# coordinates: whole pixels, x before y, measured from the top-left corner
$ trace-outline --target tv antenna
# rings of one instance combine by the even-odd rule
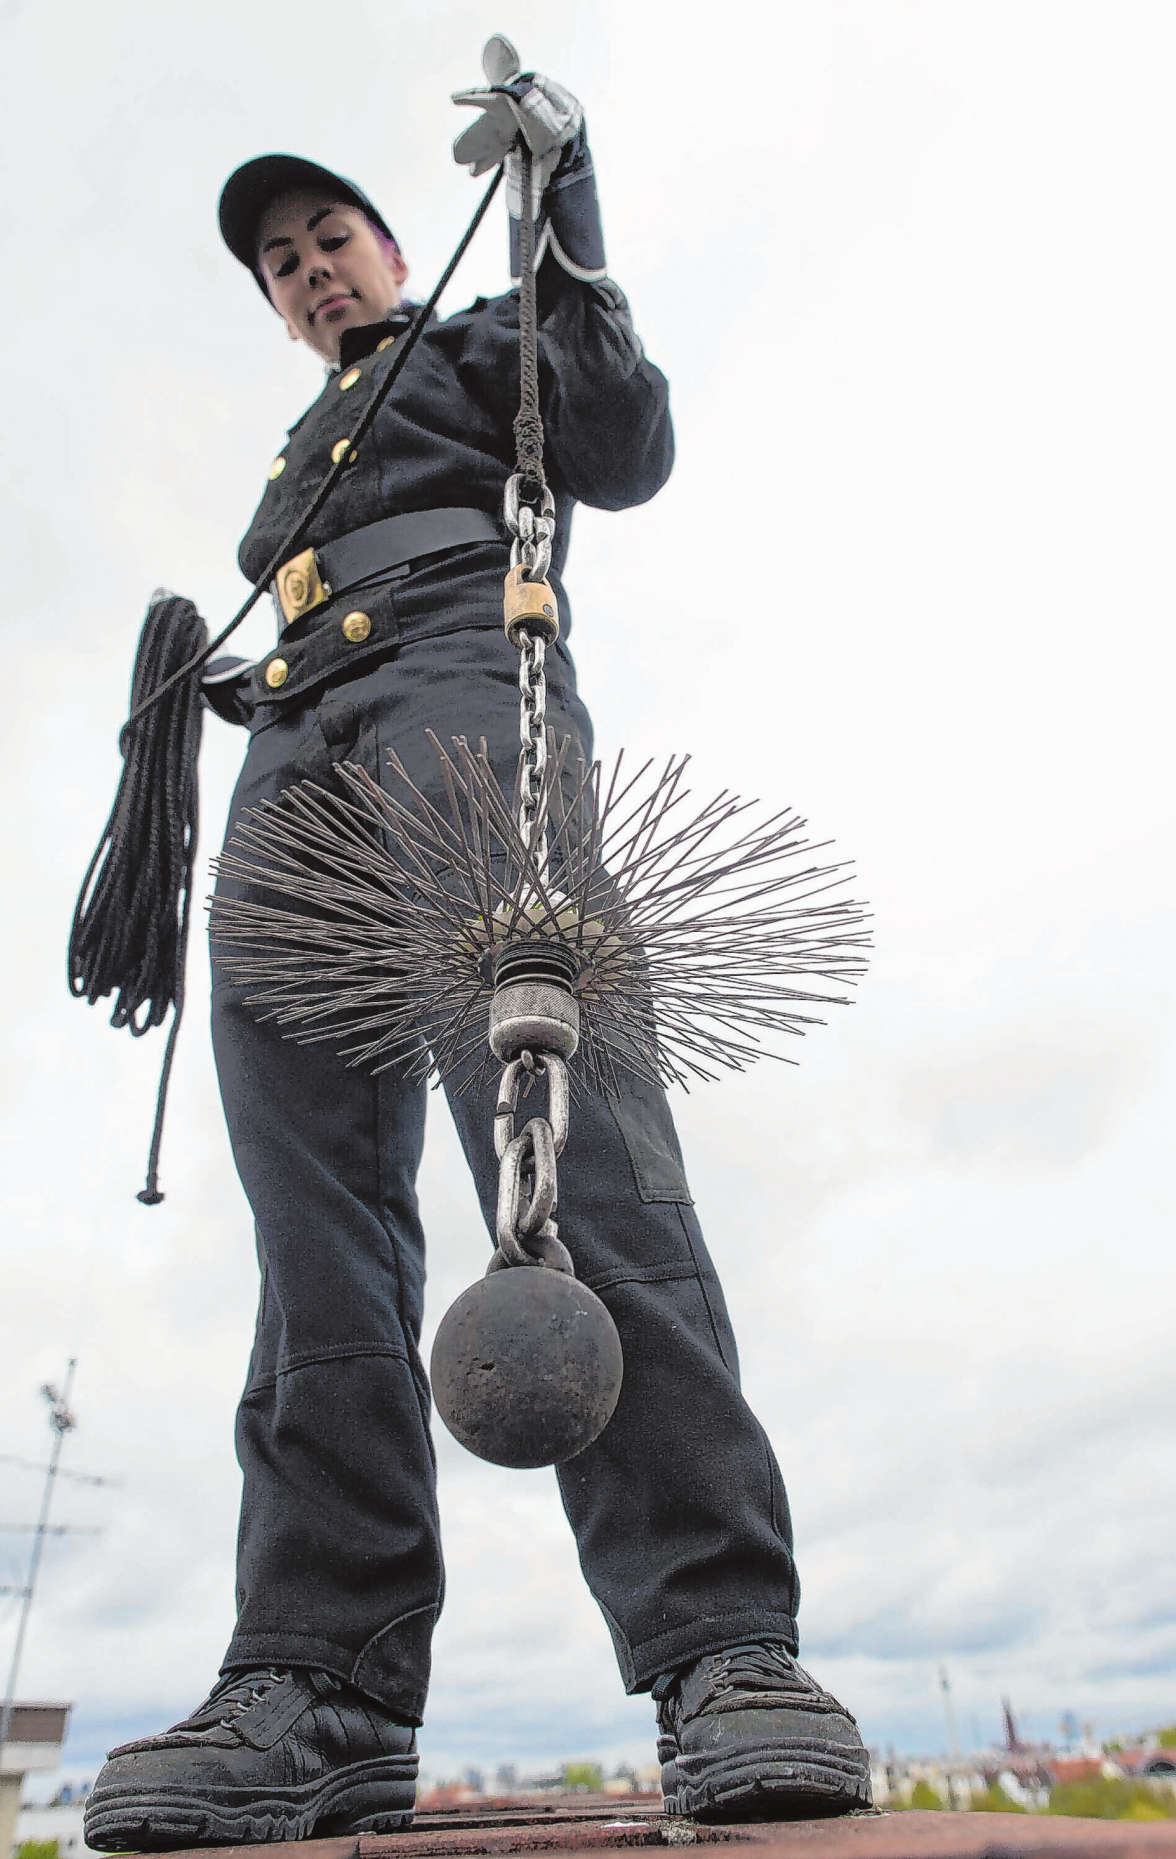
[[[959,1759],[960,1749],[950,1680],[946,1663],[940,1663],[938,1670],[938,1681],[942,1696],[948,1734],[949,1754],[953,1759]]]
[[[50,1525],[49,1517],[56,1480],[61,1476],[96,1486],[115,1483],[113,1479],[62,1470],[60,1460],[66,1435],[77,1427],[70,1403],[77,1360],[70,1357],[62,1390],[51,1383],[44,1384],[39,1392],[49,1407],[49,1424],[54,1438],[48,1464],[44,1466],[9,1455],[2,1455],[2,1462],[46,1472],[39,1517],[35,1524],[0,1524],[0,1532],[32,1532],[33,1542],[25,1585],[0,1587],[0,1594],[16,1594],[22,1598],[16,1637],[4,1695],[0,1703],[0,1753],[7,1742],[23,1650],[46,1539],[48,1535],[99,1534],[97,1529],[70,1525]]]

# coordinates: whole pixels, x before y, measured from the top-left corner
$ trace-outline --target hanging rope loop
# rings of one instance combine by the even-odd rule
[[[183,941],[187,899],[198,826],[196,762],[202,727],[200,686],[185,681],[172,687],[166,700],[123,727],[119,740],[123,766],[115,802],[82,884],[72,924],[68,952],[68,980],[72,994],[91,1003],[115,994],[111,1023],[137,1037],[161,1023],[182,992]],[[138,707],[208,640],[207,628],[191,601],[158,589],[141,631],[132,684],[132,711]]]
[[[535,250],[535,223],[531,216],[533,156],[521,134],[517,147],[522,171],[519,302],[520,404],[513,426],[516,448],[516,467],[504,490],[503,517],[512,538],[511,569],[521,568],[524,581],[543,583],[550,567],[555,525],[555,501],[546,480],[543,463],[544,431],[539,407],[538,322]],[[513,636],[508,614],[508,636]]]
[[[547,488],[543,465],[544,431],[539,407],[537,287],[535,261],[535,224],[532,214],[532,179],[533,157],[524,137],[519,138],[521,181],[519,318],[521,374],[519,411],[513,424],[516,447],[516,473],[520,480],[518,496],[541,510]]]

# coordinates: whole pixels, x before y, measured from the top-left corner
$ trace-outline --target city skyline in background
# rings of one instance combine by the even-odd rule
[[[1020,1710],[1006,1693],[996,1701],[997,1727],[989,1733],[993,1705],[989,1699],[987,1713],[974,1699],[961,1716],[949,1668],[941,1659],[934,1668],[934,1687],[938,1695],[942,1745],[937,1747],[933,1734],[917,1747],[904,1747],[870,1736],[868,1723],[861,1726],[876,1759],[961,1760],[992,1752],[1053,1751],[1086,1755],[1117,1742],[1145,1745],[1157,1739],[1176,1742],[1176,1684],[1171,1711],[1163,1721],[1109,1723],[1096,1712],[1079,1718],[1071,1708],[1057,1709],[1051,1731],[1049,1706]],[[656,1787],[655,1739],[652,1732],[646,1750],[637,1743],[605,1754],[585,1750],[545,1762],[537,1755],[521,1759],[498,1755],[492,1783],[480,1762],[450,1752],[435,1774],[422,1765],[418,1787],[422,1798],[431,1791],[451,1791],[464,1782],[474,1794],[507,1793],[514,1788],[557,1788],[570,1767],[595,1768],[603,1781],[625,1778],[638,1787]],[[60,1769],[39,1777],[24,1793],[27,1802],[64,1804],[89,1786],[89,1772],[99,1768],[106,1752],[103,1744],[87,1747],[88,1715],[84,1706],[72,1712]],[[9,1527],[11,1533],[37,1532],[46,1544],[73,1533],[98,1534],[101,1526],[77,1526],[60,1520],[51,1508],[57,1480],[93,1487],[109,1487],[116,1481],[60,1463],[55,1450],[46,1463],[0,1452],[0,1465],[19,1465],[22,1471],[46,1474],[37,1524],[29,1520]],[[76,1428],[76,1419],[67,1406],[77,1364],[70,1359],[62,1385],[44,1384],[38,1392],[47,1406],[54,1447]],[[28,1585],[10,1584],[6,1591],[35,1599]],[[19,1682],[11,1695],[25,1707],[45,1701],[22,1698]],[[558,1728],[544,1754],[557,1754]],[[7,1664],[5,1648],[0,1644],[0,1670]]]

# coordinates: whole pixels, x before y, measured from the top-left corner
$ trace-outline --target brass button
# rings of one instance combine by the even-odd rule
[[[396,335],[389,335],[380,341],[377,345],[376,352],[381,352],[392,346],[397,339]]]
[[[353,367],[341,377],[338,384],[340,391],[347,391],[360,380],[362,371],[359,367]]]
[[[272,660],[267,664],[264,675],[267,685],[272,689],[280,688],[287,679],[289,672],[289,667],[286,661],[280,657]]]
[[[332,448],[331,453],[331,458],[333,463],[337,464],[343,457],[350,445],[350,439],[346,437],[337,442]]]
[[[372,624],[369,615],[361,611],[353,611],[345,616],[341,623],[344,636],[351,642],[362,642],[370,635]]]
[[[269,469],[268,476],[270,481],[276,480],[282,473],[286,466],[287,460],[285,456],[278,456],[272,463]]]

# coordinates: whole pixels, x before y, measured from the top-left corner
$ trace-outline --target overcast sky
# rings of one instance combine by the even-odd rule
[[[452,91],[478,79],[481,42],[495,28],[583,99],[597,160],[611,266],[674,393],[680,463],[655,504],[618,516],[580,513],[569,568],[577,662],[602,753],[693,750],[701,799],[724,786],[796,806],[857,865],[876,914],[877,956],[858,1003],[807,1040],[799,1068],[769,1065],[676,1102],[692,1188],[737,1321],[748,1393],[774,1439],[792,1499],[803,1585],[802,1654],[880,1744],[943,1746],[936,1663],[949,1665],[963,1739],[995,1734],[1002,1692],[1044,1736],[1067,1708],[1107,1731],[1176,1719],[1171,1150],[1173,1115],[1172,846],[1173,10],[1166,0],[731,0],[561,0],[206,0],[196,9],[125,0],[3,0],[3,577],[7,623],[0,1452],[38,1459],[49,1444],[37,1384],[80,1356],[69,1465],[122,1480],[107,1490],[61,1487],[56,1519],[102,1528],[51,1542],[20,1693],[77,1701],[68,1773],[92,1773],[107,1743],[169,1723],[206,1691],[230,1632],[237,1475],[230,1436],[257,1296],[250,1220],[224,1137],[206,1030],[207,959],[197,936],[157,1211],[137,1206],[162,1040],[132,1041],[66,995],[63,952],[75,891],[113,796],[134,641],[150,589],[166,582],[220,626],[244,593],[234,554],[283,435],[321,379],[217,240],[214,202],[233,165],[277,147],[353,174],[382,206],[425,294],[473,210],[475,187],[451,161]],[[486,1468],[438,1432],[451,1596],[439,1632],[423,1767],[653,1757],[651,1705],[622,1696],[605,1628],[582,1584],[551,1476]],[[421,1186],[432,1249],[429,1325],[483,1268],[488,1245],[443,1104],[436,1102]],[[202,866],[216,847],[245,738],[213,718],[204,736]],[[505,215],[493,212],[448,297],[449,310],[507,285]],[[36,1476],[0,1464],[0,1523],[35,1516]],[[0,1583],[20,1583],[28,1537],[0,1534]],[[0,1663],[7,1663],[16,1603],[0,1597]]]

